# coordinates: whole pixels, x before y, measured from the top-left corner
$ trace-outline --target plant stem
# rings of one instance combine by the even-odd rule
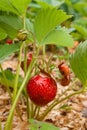
[[[73,93],[65,97],[58,101],[56,98],[55,100],[44,112],[38,119],[39,120],[43,120],[45,117],[55,106],[64,101],[77,94],[79,94],[83,92],[84,92],[84,88],[79,91]]]
[[[36,112],[38,108],[36,105],[34,109],[33,117],[35,117],[36,113]]]
[[[37,107],[37,111],[36,112],[35,119],[38,119],[38,116],[40,111],[40,107],[38,105]]]
[[[27,68],[27,51],[25,46],[24,51],[24,73],[26,76]]]
[[[23,50],[24,43],[23,43],[20,49],[19,57],[18,62],[16,74],[14,85],[14,89],[13,93],[12,104],[14,102],[17,92],[18,84],[19,76],[20,68],[22,57],[21,58],[22,52],[22,48]]]
[[[28,79],[30,78],[32,69],[36,61],[35,59],[32,59],[32,62],[30,63],[30,67],[29,67],[25,77],[21,86],[20,85],[20,89],[19,89],[14,101],[11,109],[6,123],[5,130],[11,130],[12,126],[12,121],[14,110],[16,106],[16,104],[21,93]]]

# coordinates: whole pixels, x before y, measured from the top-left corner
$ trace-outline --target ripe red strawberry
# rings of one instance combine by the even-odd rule
[[[65,76],[70,75],[70,70],[68,66],[66,66],[62,61],[62,63],[58,65],[59,70],[62,75]]]
[[[8,44],[12,44],[14,42],[10,39],[7,39],[6,42]]]
[[[33,76],[29,81],[27,85],[27,92],[30,98],[35,104],[39,106],[43,106],[47,104],[53,100],[55,98],[57,90],[57,85],[53,78],[47,76],[41,75],[38,74],[38,75]]]

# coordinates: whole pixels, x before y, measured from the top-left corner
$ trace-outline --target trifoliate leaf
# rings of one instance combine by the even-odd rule
[[[41,43],[44,39],[51,31],[55,29],[57,25],[59,25],[66,20],[72,16],[69,16],[64,12],[62,10],[58,10],[55,8],[43,8],[45,9],[40,9],[40,10],[37,15],[35,19],[34,25],[34,29],[36,37],[38,42]]]
[[[74,45],[74,42],[71,36],[70,34],[69,36],[69,31],[68,33],[67,29],[63,28],[59,28],[59,29],[54,30],[50,32],[44,40],[43,43],[46,44],[55,44],[60,46],[64,46],[71,47]]]

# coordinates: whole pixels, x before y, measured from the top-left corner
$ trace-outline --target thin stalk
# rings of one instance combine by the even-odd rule
[[[14,84],[14,88],[13,95],[12,102],[14,102],[17,92],[18,88],[18,83],[19,77],[20,67],[22,58],[21,54],[22,56],[22,51],[24,44],[25,43],[23,43],[20,49],[19,55],[17,68],[15,80]]]
[[[33,118],[34,112],[34,105],[32,101],[31,103],[31,118]]]
[[[20,89],[19,89],[14,101],[11,109],[6,123],[5,130],[11,130],[12,126],[12,122],[14,110],[16,106],[18,99],[26,83],[29,78],[30,78],[32,69],[36,61],[35,59],[32,59],[32,61],[29,68],[28,69],[28,70],[22,84],[20,87]]]
[[[40,108],[41,107],[37,106],[37,111],[36,112],[35,119],[38,119],[39,114],[40,110]]]
[[[7,85],[6,86],[8,92],[11,100],[12,102],[12,97],[11,92],[9,88],[8,82],[5,74],[1,65],[0,66],[1,70],[3,75],[3,77]],[[20,113],[18,109],[16,107],[16,111],[19,116],[21,120],[23,120]]]
[[[24,48],[24,73],[26,76],[27,68],[27,48]],[[30,101],[28,100],[28,96],[26,91],[25,89],[26,96],[25,94],[26,98],[27,110],[27,117],[29,120],[30,112]]]
[[[24,73],[26,76],[27,68],[27,51],[25,47],[24,49]]]
[[[26,30],[26,13],[24,13],[23,16],[23,29]]]
[[[46,67],[45,60],[45,54],[46,56],[45,52],[46,54],[45,49],[45,45],[42,46],[43,52],[43,67],[45,68]]]
[[[36,105],[34,109],[33,117],[35,117],[38,107]]]
[[[43,54],[45,60],[45,45],[43,45]]]
[[[84,90],[84,89],[81,90],[77,92],[75,92],[69,95],[58,101],[57,99],[46,109],[48,110],[45,110],[43,114],[37,119],[39,120],[43,120],[45,117],[55,106],[64,101],[77,94],[79,94],[85,91]]]

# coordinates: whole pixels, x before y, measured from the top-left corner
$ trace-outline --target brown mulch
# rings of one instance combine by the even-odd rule
[[[69,110],[59,109],[60,105],[59,105],[54,108],[47,116],[45,119],[45,121],[53,123],[55,126],[60,127],[60,130],[87,130],[87,93],[83,94],[82,94],[72,97],[66,101],[64,101],[61,105],[66,104],[69,106],[70,106],[71,110]],[[2,130],[4,130],[4,126],[8,116],[11,105],[10,98],[4,86],[0,85],[0,119],[2,126]],[[27,116],[26,113],[26,105],[22,103],[23,104],[19,104],[19,106],[20,112],[22,116],[22,120],[21,120],[16,112],[14,112],[13,125],[13,126],[12,130],[28,130]],[[9,60],[3,63],[3,68],[6,69],[8,67],[14,68],[13,69],[14,72],[17,65],[17,60],[13,59],[15,60]],[[58,95],[59,93],[60,95],[64,88],[58,84]],[[21,74],[24,74],[22,73],[24,72],[20,71]],[[44,109],[45,108],[42,108],[42,112]]]

